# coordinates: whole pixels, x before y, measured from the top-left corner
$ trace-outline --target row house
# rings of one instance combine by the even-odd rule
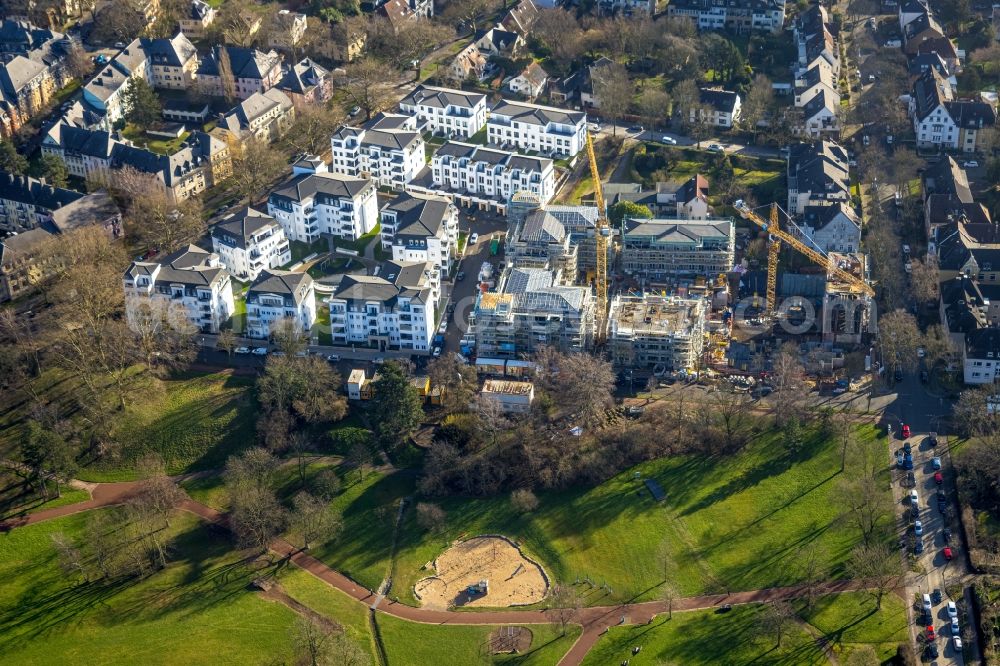
[[[786,211],[791,215],[801,215],[807,205],[824,205],[840,202],[850,202],[849,158],[845,149],[835,142],[823,140],[814,142],[793,144],[789,147],[789,155],[787,164],[788,202]]]
[[[276,86],[282,77],[281,57],[275,50],[264,52],[250,48],[230,46],[215,46],[209,54],[200,61],[197,72],[198,86],[203,94],[213,96],[246,99],[255,93],[262,93]]]
[[[290,245],[280,224],[273,217],[249,207],[212,226],[211,233],[213,250],[232,276],[242,281],[252,281],[257,279],[262,271],[278,268],[291,262]]]
[[[411,116],[380,113],[358,128],[343,125],[331,138],[332,156],[331,171],[355,177],[368,177],[379,186],[400,190],[418,175],[425,164],[424,140],[416,127],[416,119]]]
[[[667,7],[667,17],[681,17],[690,18],[700,30],[725,30],[741,34],[756,32],[778,33],[783,29],[785,17],[785,0],[730,0],[726,3],[715,0],[672,0]]]
[[[839,78],[841,67],[837,41],[830,19],[828,11],[820,5],[813,5],[808,9],[801,13],[796,19],[794,27],[795,38],[797,47],[797,63],[799,72],[804,72],[819,64],[825,63],[831,68],[834,79]]]
[[[59,267],[58,259],[46,250],[49,243],[63,234],[83,228],[95,228],[101,230],[110,240],[119,239],[122,234],[122,220],[121,211],[107,192],[103,190],[80,196],[74,200],[44,212],[38,207],[33,211],[36,223],[33,227],[8,236],[0,244],[0,302],[5,302],[33,292],[37,287],[53,274],[53,270]],[[22,212],[10,207],[17,204],[8,198],[3,203],[7,219]],[[13,184],[9,179],[0,174],[0,183]],[[14,196],[12,192],[6,191],[4,197]],[[52,205],[36,201],[35,205]]]
[[[235,312],[234,300],[230,276],[216,255],[192,245],[157,260],[132,262],[123,278],[127,321],[132,330],[140,330],[164,322],[179,330],[184,322],[202,332],[216,334]]]
[[[566,353],[583,352],[593,348],[596,331],[596,304],[591,287],[558,285],[552,272],[541,268],[508,268],[503,272],[494,291],[479,294],[475,307],[470,314],[469,333],[474,339],[479,358],[519,359],[532,354],[542,347],[554,347]]]
[[[246,335],[251,338],[260,339],[269,339],[276,326],[288,321],[293,322],[304,335],[310,335],[316,320],[315,288],[313,280],[307,272],[294,272],[264,269],[246,291]]]
[[[32,229],[50,220],[52,212],[85,197],[83,193],[63,188],[58,188],[36,179],[26,176],[21,176],[0,172],[0,232],[20,232]]]
[[[517,192],[529,192],[536,196],[540,203],[547,203],[555,194],[554,163],[548,158],[531,157],[466,143],[451,141],[444,144],[434,155],[431,162],[431,190],[454,194],[484,203],[506,202]]]
[[[352,242],[373,231],[378,223],[378,209],[375,183],[370,180],[321,171],[310,173],[299,173],[270,193],[268,200],[268,214],[278,221],[289,239],[311,244],[322,237],[337,238]]]
[[[826,134],[837,134],[840,129],[839,115],[841,111],[841,98],[832,67],[825,61],[820,61],[797,77],[794,83],[794,105],[803,110],[803,126],[799,133],[814,139],[819,138]]]
[[[407,262],[432,263],[444,274],[450,273],[458,242],[458,210],[449,198],[441,196],[403,193],[380,210],[382,248],[391,252],[393,261]]]
[[[650,219],[646,220],[624,220],[623,225],[621,263],[626,273],[656,280],[679,276],[715,276],[729,271],[734,267],[735,251],[735,228],[732,221],[719,219],[699,221]]]
[[[573,157],[584,148],[586,141],[586,113],[565,110],[523,102],[502,100],[490,111],[487,121],[487,138],[490,144],[502,147],[510,146],[522,151],[530,151],[564,157]]]
[[[527,39],[530,34],[534,24],[540,16],[539,7],[531,0],[519,0],[503,17],[497,25],[507,31],[516,33]]]
[[[915,80],[910,98],[909,109],[913,122],[918,147],[934,147],[965,152],[976,152],[981,146],[979,142],[982,131],[995,126],[997,121],[997,112],[992,104],[984,100],[955,100],[952,86],[937,70],[930,68]]]
[[[797,227],[811,240],[813,245],[828,254],[832,252],[845,253],[854,253],[860,251],[861,237],[861,224],[856,212],[851,206],[843,202],[837,202],[830,205],[806,206],[797,223]]]
[[[440,269],[431,262],[393,261],[383,262],[380,273],[384,276],[345,274],[329,300],[331,335],[333,344],[338,346],[361,345],[376,347],[380,350],[396,349],[423,352],[429,352],[436,325],[440,294]]]
[[[486,95],[444,88],[420,85],[400,102],[399,107],[401,113],[417,118],[417,127],[422,131],[428,131],[439,136],[470,138],[477,133],[485,126],[487,114]]]
[[[18,55],[0,66],[0,138],[10,139],[18,129],[39,113],[47,108],[52,101],[56,91],[56,81],[49,66],[41,62]]]

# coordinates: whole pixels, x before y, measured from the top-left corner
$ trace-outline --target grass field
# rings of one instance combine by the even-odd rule
[[[650,625],[612,627],[595,645],[582,663],[591,666],[623,663],[628,658],[630,666],[669,664],[683,664],[687,666],[729,664],[760,664],[794,666],[821,666],[829,663],[810,635],[800,626],[790,625],[779,649],[773,636],[762,636],[758,625],[762,606],[736,606],[728,613],[716,614],[712,611],[698,611],[673,614],[673,620],[666,615],[657,616]],[[643,648],[637,655],[632,655],[633,645]]]
[[[760,436],[739,454],[721,457],[673,457],[645,463],[594,488],[539,495],[541,507],[529,516],[514,513],[506,498],[487,499],[449,498],[438,502],[448,515],[448,527],[440,536],[430,536],[418,527],[412,509],[404,517],[395,567],[393,593],[408,603],[417,603],[411,594],[414,582],[428,574],[422,568],[456,539],[486,533],[502,533],[518,541],[557,581],[570,582],[589,577],[598,587],[605,582],[612,590],[594,589],[585,600],[592,605],[623,599],[654,599],[666,576],[683,596],[721,590],[746,590],[793,584],[801,579],[795,564],[800,548],[815,541],[836,578],[845,575],[842,567],[857,539],[850,529],[831,529],[840,512],[832,497],[839,474],[839,451],[834,442],[813,435],[798,454],[786,453],[776,433]],[[657,479],[668,497],[657,505],[635,475]],[[874,427],[858,431],[863,444],[884,450],[884,440],[877,439]],[[658,554],[662,547],[671,557],[665,573]]]
[[[560,635],[558,627],[547,625],[527,625],[532,632],[532,644],[527,652],[516,655],[488,655],[488,640],[494,626],[452,625],[441,626],[410,623],[384,614],[378,614],[377,619],[390,666],[420,666],[445,663],[466,665],[483,664],[512,664],[538,666],[550,666],[556,664],[575,641],[581,630],[575,626],[569,627],[565,636]]]
[[[69,488],[64,486],[59,497],[46,501],[39,497],[26,498],[22,495],[12,493],[0,492],[0,520],[21,515],[27,515],[40,511],[82,502],[90,499],[90,494],[84,490]]]
[[[133,478],[132,464],[145,453],[156,452],[163,457],[171,474],[221,467],[229,455],[251,445],[255,438],[254,400],[250,391],[252,380],[225,372],[184,376],[156,383],[160,389],[137,393],[137,399],[118,419],[112,435],[118,446],[117,450],[97,465],[81,470],[78,477],[92,481],[112,481]]]
[[[861,592],[852,592],[818,598],[811,609],[806,609],[803,601],[794,604],[800,617],[817,629],[820,633],[831,638],[834,649],[846,654],[860,645],[871,644],[882,661],[895,655],[898,645],[909,640],[906,608],[901,598],[891,593],[884,597],[881,610],[877,610],[874,598],[869,594]]]
[[[255,573],[230,552],[230,544],[202,528],[193,516],[179,514],[171,525],[176,535],[173,561],[165,570],[131,584],[77,583],[59,570],[49,536],[58,530],[72,536],[80,531],[86,516],[77,515],[0,534],[0,576],[5,583],[0,587],[0,661],[7,664],[104,663],[186,664],[216,661],[224,654],[226,662],[252,664],[272,663],[291,658],[290,628],[296,616],[287,608],[263,600],[246,588]]]

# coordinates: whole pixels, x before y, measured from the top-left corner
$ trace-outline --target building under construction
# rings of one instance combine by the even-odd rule
[[[861,344],[863,334],[878,332],[873,328],[877,325],[872,310],[872,298],[866,293],[858,289],[856,284],[852,284],[838,278],[832,270],[828,270],[822,312],[822,334],[824,342],[831,342],[845,344]],[[830,266],[834,266],[867,283],[870,277],[867,255],[860,253],[843,253],[829,252]]]
[[[687,299],[651,294],[639,296],[616,296],[611,305],[609,318],[610,322],[609,344],[613,361],[618,367],[651,368],[660,365],[673,372],[698,368],[705,343],[705,330],[708,305],[704,299]]]

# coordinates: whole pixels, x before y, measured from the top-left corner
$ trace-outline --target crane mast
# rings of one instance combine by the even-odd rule
[[[598,212],[595,231],[596,251],[596,277],[595,281],[596,295],[596,338],[595,342],[599,345],[606,342],[608,324],[607,320],[608,310],[608,288],[607,253],[610,231],[599,171],[595,155],[591,134],[587,130],[586,139],[586,146],[592,180],[594,184],[595,200]]]
[[[776,223],[766,221],[748,207],[743,200],[737,200],[733,205],[741,216],[750,221],[769,233],[774,239],[790,246],[826,270],[840,281],[848,285],[852,290],[874,298],[874,290],[868,283],[836,265],[826,255],[807,245],[794,236],[780,229]],[[776,204],[772,209],[772,220],[776,220]],[[769,293],[771,280],[771,268],[769,264]]]

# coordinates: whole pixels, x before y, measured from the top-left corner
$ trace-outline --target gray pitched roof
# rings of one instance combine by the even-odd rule
[[[289,68],[276,87],[295,93],[303,94],[320,84],[329,76],[329,71],[309,58],[305,58]]]
[[[710,88],[699,88],[699,99],[701,104],[711,107],[717,111],[730,114],[734,111],[739,97],[736,92]]]
[[[7,101],[16,102],[16,97],[28,83],[48,69],[45,64],[20,56],[15,56],[12,60],[4,64],[0,71],[0,87],[9,98]]]
[[[148,39],[144,38],[140,41],[141,47],[151,62],[155,65],[177,67],[181,67],[197,56],[196,48],[183,33],[179,33],[171,38]]]
[[[396,238],[406,237],[425,238],[438,235],[449,214],[452,204],[449,198],[440,196],[403,193],[392,202],[383,207],[383,211],[389,210],[396,213],[397,225]]]
[[[547,243],[560,242],[566,237],[566,230],[562,223],[553,215],[544,210],[540,209],[532,212],[526,218],[520,234],[520,240],[527,242],[543,242]]]
[[[82,193],[67,189],[53,187],[33,178],[26,176],[16,176],[12,174],[0,171],[0,199],[30,205],[47,210],[55,210],[80,199],[84,197]]]
[[[255,302],[263,294],[278,294],[291,297],[296,305],[300,304],[304,301],[313,282],[308,273],[302,272],[292,272],[273,269],[262,271],[256,280],[252,283],[247,292],[247,303]]]
[[[374,188],[374,183],[370,180],[348,176],[336,173],[317,173],[313,174],[304,174],[294,177],[274,190],[270,196],[295,201],[300,201],[313,197],[346,198],[353,199],[366,190]]]
[[[469,109],[473,108],[487,98],[484,94],[474,93],[439,87],[420,85],[400,102],[400,105],[420,105],[444,109],[450,106]]]
[[[553,123],[568,125],[576,125],[585,121],[586,116],[584,112],[569,111],[552,107],[502,100],[491,110],[491,115],[498,116],[506,116],[518,122],[543,126]]]
[[[277,222],[270,216],[260,211],[248,207],[231,217],[215,225],[211,230],[212,236],[240,248],[246,249],[248,239],[262,230],[269,227],[278,227]]]

